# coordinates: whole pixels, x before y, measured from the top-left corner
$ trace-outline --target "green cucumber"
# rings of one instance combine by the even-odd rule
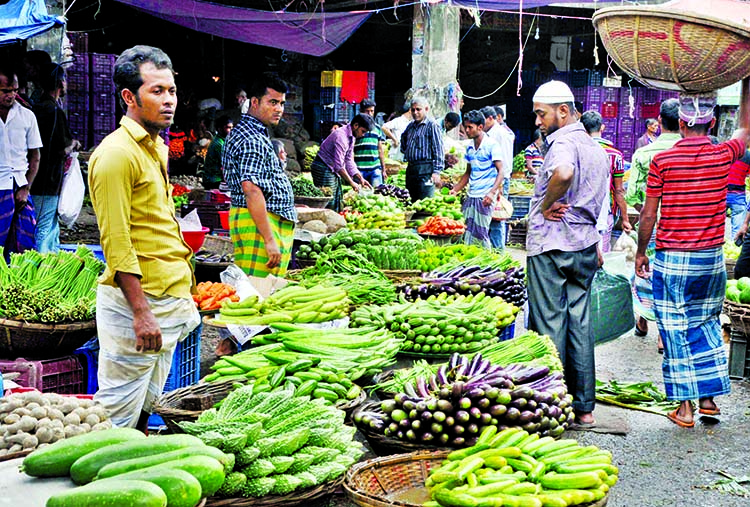
[[[114,428],[107,430],[87,433],[58,441],[51,445],[33,452],[25,458],[21,466],[21,471],[33,477],[67,477],[70,473],[70,469],[74,462],[84,456],[99,449],[113,445],[133,440],[145,440],[145,435],[141,432],[131,428]]]
[[[286,370],[287,374],[293,374],[299,371],[307,370],[315,365],[313,361],[309,359],[300,359],[286,365]]]
[[[214,447],[205,445],[186,447],[173,451],[155,455],[144,457],[123,460],[108,464],[101,468],[96,476],[96,480],[114,477],[126,473],[177,460],[197,455],[202,456],[208,456],[217,460],[223,464],[227,472],[231,471],[232,466],[234,462],[232,455],[225,453]]]
[[[318,383],[319,382],[313,379],[304,381],[302,384],[300,384],[295,392],[295,394],[297,397],[309,395],[312,395],[317,386]]]
[[[167,507],[167,496],[159,486],[149,482],[137,480],[121,480],[111,479],[106,481],[100,481],[83,486],[62,491],[53,495],[47,500],[46,507],[100,507],[104,506],[111,507]]]
[[[223,483],[225,478],[224,468],[220,462],[210,457],[204,456],[193,456],[191,457],[165,463],[144,470],[153,470],[157,468],[171,468],[183,470],[191,474],[200,482],[203,496],[208,497],[216,493]]]
[[[152,437],[126,442],[99,449],[76,460],[70,468],[70,476],[75,484],[85,484],[91,482],[96,476],[101,468],[111,463],[128,459],[150,456],[167,452],[190,446],[196,446],[205,445],[200,439],[191,435],[181,434]]]
[[[167,505],[170,507],[194,507],[199,503],[202,496],[202,490],[201,485],[197,478],[184,470],[167,468],[161,469],[157,468],[138,470],[126,473],[117,477],[116,481],[125,480],[129,480],[144,481],[152,483],[161,488],[167,498]],[[109,482],[106,478],[102,483]]]

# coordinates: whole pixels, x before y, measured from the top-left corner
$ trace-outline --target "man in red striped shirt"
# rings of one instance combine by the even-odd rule
[[[697,399],[700,414],[716,415],[720,413],[713,397],[729,393],[728,367],[719,320],[725,291],[726,275],[722,249],[725,229],[727,184],[730,166],[746,153],[750,125],[747,83],[743,83],[743,97],[740,115],[741,129],[732,140],[714,146],[707,135],[715,123],[713,112],[716,102],[716,94],[681,95],[679,113],[681,139],[670,149],[654,155],[649,170],[645,204],[641,212],[636,267],[637,275],[644,278],[649,274],[649,260],[645,253],[652,233],[660,205],[661,209],[656,236],[656,253],[652,275],[656,322],[664,342],[663,376],[668,399],[680,401],[680,407],[668,415],[672,421],[683,427],[694,427],[693,401]]]

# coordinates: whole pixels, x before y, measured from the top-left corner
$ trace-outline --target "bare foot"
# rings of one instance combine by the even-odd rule
[[[693,406],[690,401],[682,401],[676,415],[678,419],[687,424],[692,424],[694,421]]]
[[[705,413],[712,414],[716,414],[720,413],[718,407],[711,396],[708,398],[701,398],[699,401],[699,408]]]
[[[577,413],[576,416],[576,421],[580,424],[593,424],[595,421],[595,419],[592,412],[587,412],[585,413]]]

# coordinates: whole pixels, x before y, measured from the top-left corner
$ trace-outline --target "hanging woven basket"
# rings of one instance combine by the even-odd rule
[[[610,56],[629,75],[649,87],[694,93],[711,91],[731,85],[750,75],[750,3],[736,0],[677,0],[660,5],[609,7],[594,13],[593,22]]]

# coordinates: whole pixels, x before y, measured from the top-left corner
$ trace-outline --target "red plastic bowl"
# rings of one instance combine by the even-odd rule
[[[219,216],[221,225],[223,229],[228,230],[229,228],[229,212],[230,211],[227,210],[223,211],[218,211]]]
[[[182,231],[183,238],[190,248],[195,252],[199,250],[202,246],[206,235],[210,229],[207,227],[202,227],[202,231]]]

